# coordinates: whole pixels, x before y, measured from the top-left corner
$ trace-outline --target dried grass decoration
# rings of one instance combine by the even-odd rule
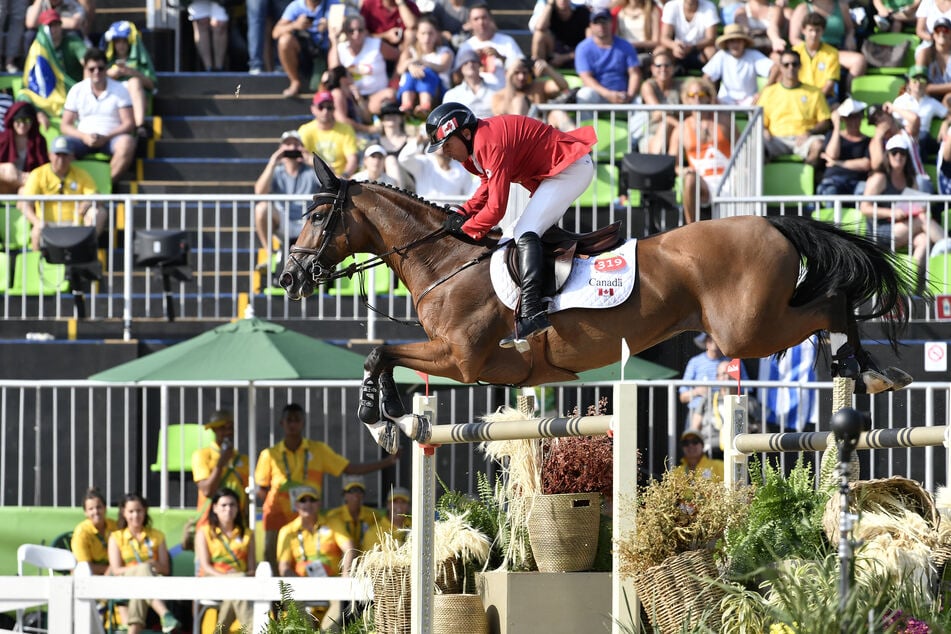
[[[853,528],[853,538],[864,542],[856,554],[856,576],[875,575],[889,578],[896,583],[908,584],[926,598],[931,596],[932,551],[938,544],[939,516],[930,493],[923,489],[919,483],[902,477],[895,476],[890,478],[850,483],[852,491],[852,510],[860,516]],[[823,519],[824,528],[831,543],[838,544],[839,496],[835,493],[828,502]]]
[[[703,625],[715,631],[719,630],[719,603],[725,593],[710,579],[717,575],[711,550],[729,526],[734,525],[742,518],[748,505],[748,492],[727,490],[721,482],[697,477],[682,470],[673,470],[644,489],[639,500],[623,501],[638,504],[634,530],[622,536],[617,544],[620,560],[620,573],[634,579],[636,589],[651,622],[662,632],[679,632],[685,624]]]

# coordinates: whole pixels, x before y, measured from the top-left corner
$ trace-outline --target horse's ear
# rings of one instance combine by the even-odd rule
[[[334,191],[339,190],[339,180],[327,163],[314,152],[314,170],[318,180],[321,185],[322,189]]]

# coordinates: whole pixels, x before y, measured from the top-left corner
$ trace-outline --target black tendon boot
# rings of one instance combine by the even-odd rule
[[[543,251],[539,236],[532,232],[527,232],[517,239],[519,266],[521,278],[521,295],[515,333],[501,340],[499,345],[504,348],[515,347],[516,342],[546,331],[551,328],[542,299],[544,270]]]

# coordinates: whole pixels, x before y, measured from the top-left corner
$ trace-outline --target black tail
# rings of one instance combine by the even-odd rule
[[[886,316],[885,325],[886,335],[892,347],[896,349],[901,328],[907,323],[908,315],[901,302],[903,296],[912,294],[917,272],[909,270],[907,262],[877,245],[873,240],[844,231],[829,223],[795,216],[768,216],[767,220],[792,243],[805,261],[806,271],[791,300],[791,305],[798,306],[831,292],[844,292],[853,310],[872,301],[870,312],[854,314],[857,320],[868,320]]]

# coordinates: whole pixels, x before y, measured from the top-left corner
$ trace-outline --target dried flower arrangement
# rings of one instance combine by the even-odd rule
[[[579,493],[599,492],[604,498],[609,498],[613,493],[613,449],[612,440],[606,436],[574,437],[543,439],[541,443],[541,470],[542,492],[546,494]],[[586,415],[591,416],[608,414],[608,398],[602,397],[597,405],[589,406]],[[577,407],[568,416],[579,415]]]

